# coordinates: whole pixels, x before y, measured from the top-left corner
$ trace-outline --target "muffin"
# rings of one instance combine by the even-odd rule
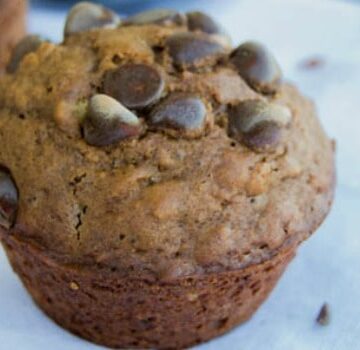
[[[19,39],[23,37],[25,33],[25,20],[27,5],[25,0],[20,0],[16,1],[12,0],[0,0],[0,30],[1,34],[0,41],[0,74],[2,73],[5,67],[10,55],[12,49]]]
[[[63,44],[41,42],[16,60],[15,70],[0,80],[0,236],[12,266],[39,307],[61,326],[91,341],[114,348],[184,348],[216,337],[249,319],[269,294],[295,253],[298,245],[313,233],[329,212],[333,196],[335,172],[332,141],[327,138],[316,116],[313,103],[301,95],[294,86],[283,81],[280,67],[268,49],[260,43],[246,42],[233,49],[225,31],[206,14],[195,12],[184,14],[169,10],[153,10],[122,20],[112,11],[91,3],[81,3],[72,8],[67,18]]]

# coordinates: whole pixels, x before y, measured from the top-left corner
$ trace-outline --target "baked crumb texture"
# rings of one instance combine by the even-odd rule
[[[57,45],[33,36],[24,39],[15,50],[6,75],[0,81],[0,221],[0,235],[14,268],[39,306],[59,324],[88,339],[111,347],[152,348],[183,348],[221,334],[250,317],[271,290],[300,243],[316,230],[328,212],[332,201],[334,182],[333,149],[316,116],[313,104],[288,83],[283,82],[280,67],[268,49],[259,43],[247,42],[234,49],[223,28],[207,15],[197,12],[185,14],[170,10],[155,10],[124,19],[98,5],[82,3],[71,10],[66,23],[63,42]]]

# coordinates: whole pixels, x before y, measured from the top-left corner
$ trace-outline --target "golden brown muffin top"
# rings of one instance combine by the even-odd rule
[[[44,41],[18,57],[12,71],[0,80],[0,164],[9,171],[18,191],[17,217],[12,219],[3,211],[3,221],[12,226],[8,234],[37,245],[48,255],[67,263],[103,267],[121,273],[173,279],[179,276],[236,269],[263,261],[307,237],[322,221],[330,206],[334,176],[332,143],[325,135],[316,117],[312,103],[300,95],[294,87],[281,81],[281,70],[265,46],[255,43],[246,43],[233,50],[222,28],[209,17],[196,12],[185,15],[173,11],[151,12],[122,21],[114,13],[83,4],[70,12],[66,26],[64,42],[58,45]]]

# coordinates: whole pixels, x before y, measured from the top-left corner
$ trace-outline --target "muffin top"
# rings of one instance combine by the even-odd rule
[[[57,45],[32,36],[24,40],[14,52],[8,73],[0,81],[0,224],[4,234],[36,246],[45,254],[66,264],[75,264],[90,268],[96,266],[119,274],[171,280],[183,276],[232,270],[259,263],[304,240],[322,221],[329,209],[334,183],[333,144],[324,133],[316,117],[312,103],[300,95],[294,87],[283,82],[280,67],[267,48],[258,43],[247,42],[234,49],[223,28],[207,15],[199,12],[184,14],[169,10],[153,10],[122,20],[113,12],[97,5],[85,2],[75,6],[68,15],[62,44]]]

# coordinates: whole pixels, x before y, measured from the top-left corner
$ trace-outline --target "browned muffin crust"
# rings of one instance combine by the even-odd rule
[[[9,59],[11,50],[20,39],[24,36],[26,29],[26,19],[27,1],[23,0],[0,0],[0,34],[1,32],[0,41],[0,74],[4,69]]]
[[[55,263],[31,245],[13,237],[5,242],[5,247],[15,272],[18,273],[34,300],[49,316],[59,324],[74,333],[92,341],[112,348],[131,349],[137,348],[166,349],[184,349],[223,334],[250,317],[267,297],[294,254],[294,250],[288,250],[261,264],[234,271],[184,277],[169,282],[153,281],[134,277],[122,278],[118,273],[105,270],[96,271]]]
[[[282,83],[280,68],[267,50],[259,44],[243,44],[233,51],[222,31],[213,34],[216,27],[209,17],[195,13],[191,18],[201,18],[199,23],[188,28],[186,16],[171,11],[130,18],[122,24],[114,13],[84,4],[71,13],[66,25],[64,42],[60,45],[37,41],[10,74],[0,79],[0,164],[11,172],[0,180],[0,219],[11,229],[6,231],[0,221],[0,235],[12,264],[37,303],[58,323],[88,339],[113,347],[179,348],[200,342],[222,333],[249,317],[268,294],[295,252],[298,244],[314,232],[328,213],[332,201],[335,175],[332,143],[325,134],[316,116],[313,104],[288,83]],[[95,29],[83,31],[74,19],[83,15],[84,7],[96,20],[83,17],[81,24],[87,29],[93,22]],[[12,181],[12,204],[5,196]]]

